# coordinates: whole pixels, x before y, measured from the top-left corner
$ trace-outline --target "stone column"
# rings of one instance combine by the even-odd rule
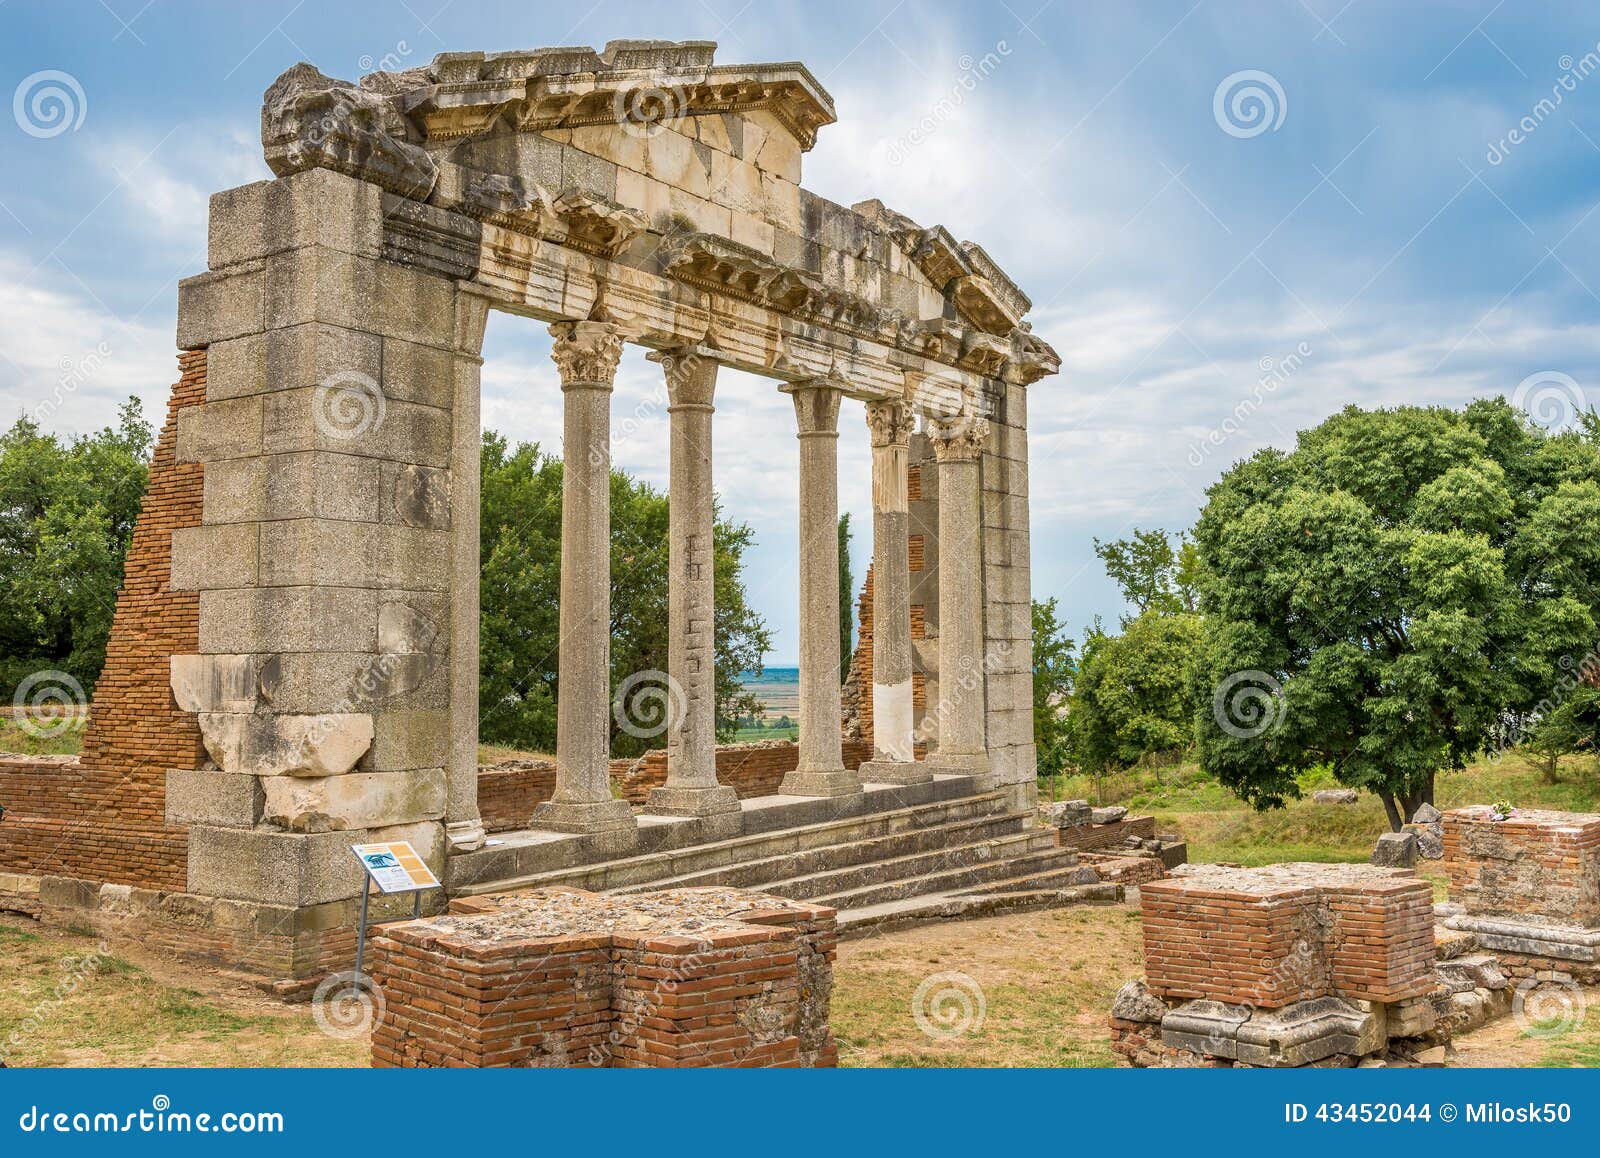
[[[574,832],[610,832],[634,828],[636,822],[626,802],[612,798],[609,777],[609,731],[611,717],[609,671],[610,614],[609,403],[623,344],[621,332],[608,322],[558,322],[549,328],[555,340],[552,354],[561,376],[564,405],[562,529],[556,788],[552,799],[534,809],[533,827]]]
[[[907,475],[911,412],[906,402],[896,399],[869,404],[866,410],[872,441],[872,495],[873,499],[872,704],[874,758],[859,770],[864,781],[896,783],[920,783],[932,778],[927,765],[915,762],[913,739],[913,699],[909,588]]]
[[[650,356],[665,370],[670,406],[668,720],[666,785],[650,791],[647,811],[660,814],[730,818],[718,826],[736,831],[740,806],[735,789],[718,784],[716,772],[712,445],[713,399],[718,367],[714,352],[699,346]]]
[[[782,794],[809,796],[840,796],[861,791],[858,774],[844,768],[842,757],[839,642],[840,624],[837,517],[837,419],[844,384],[835,377],[808,380],[782,387],[794,400],[800,446],[799,481],[800,656],[799,759],[796,770],[786,775],[779,789]]]
[[[928,432],[938,463],[939,702],[936,709],[939,732],[939,750],[926,761],[942,770],[980,775],[989,771],[984,722],[985,711],[984,642],[982,623],[981,555],[982,546],[979,516],[979,457],[988,433],[988,421],[975,415],[929,421]]]

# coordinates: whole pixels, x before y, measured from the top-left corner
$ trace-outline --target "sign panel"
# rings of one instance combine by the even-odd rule
[[[370,878],[383,894],[396,894],[441,887],[438,879],[416,852],[410,842],[397,841],[383,843],[355,845],[351,846]]]

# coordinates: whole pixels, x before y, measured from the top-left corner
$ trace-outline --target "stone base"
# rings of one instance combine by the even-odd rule
[[[780,786],[779,794],[788,796],[833,797],[854,795],[862,792],[862,781],[857,772],[841,768],[836,770],[816,771],[797,770],[786,774]]]
[[[1450,912],[1443,921],[1447,928],[1474,934],[1479,946],[1495,952],[1549,959],[1581,965],[1600,965],[1600,929],[1558,924],[1533,918],[1522,920],[1504,917],[1489,917]]]
[[[585,802],[559,802],[551,800],[541,803],[535,808],[531,823],[532,828],[561,832],[592,834],[630,832],[636,828],[637,822],[627,802],[620,800]]]
[[[446,824],[446,834],[451,853],[475,851],[483,847],[487,838],[485,827],[480,818],[475,820],[450,822]]]
[[[742,830],[742,812],[739,797],[733,788],[721,785],[709,787],[659,787],[651,790],[647,799],[646,813],[653,815],[697,818],[701,823],[701,840],[724,839],[739,835]]]
[[[1001,777],[993,770],[986,754],[934,753],[926,757],[924,763],[931,772],[972,776],[975,789],[982,792],[992,791],[1001,786]]]
[[[859,778],[865,782],[904,784],[924,783],[932,780],[934,771],[922,762],[875,759],[861,764],[859,768]]]
[[[1387,1042],[1382,1005],[1344,1000],[1330,996],[1299,1001],[1278,1009],[1265,1010],[1204,1000],[1192,1001],[1169,1012],[1161,1019],[1161,1039],[1163,1046],[1204,1056],[1233,1059],[1244,1065],[1273,1068],[1306,1066],[1337,1056],[1359,1058],[1380,1050]]]

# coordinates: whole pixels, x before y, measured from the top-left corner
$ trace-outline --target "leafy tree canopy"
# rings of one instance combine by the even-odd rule
[[[7,596],[0,604],[0,681],[9,700],[17,683],[35,670],[66,670],[90,692],[101,670],[125,556],[147,483],[153,433],[135,397],[119,408],[117,424],[86,436],[64,439],[42,433],[34,421],[23,416],[0,437],[0,588]]]
[[[1297,774],[1325,763],[1342,783],[1378,793],[1396,827],[1430,796],[1436,770],[1460,766],[1540,701],[1564,659],[1568,667],[1596,646],[1600,608],[1600,460],[1593,440],[1579,431],[1549,435],[1500,398],[1452,410],[1430,406],[1368,411],[1350,407],[1300,436],[1295,451],[1264,450],[1230,470],[1212,489],[1194,534],[1201,570],[1204,652],[1195,674],[1196,726],[1203,766],[1257,807],[1277,806],[1298,795]]]

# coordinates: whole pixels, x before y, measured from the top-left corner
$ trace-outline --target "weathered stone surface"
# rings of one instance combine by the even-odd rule
[[[1360,798],[1359,790],[1354,789],[1342,788],[1340,789],[1326,789],[1314,791],[1312,798],[1314,803],[1323,804],[1354,805],[1358,803]]]
[[[1370,863],[1378,866],[1404,868],[1414,867],[1418,857],[1418,842],[1415,834],[1408,832],[1386,833],[1380,835],[1370,859]]]
[[[332,713],[320,715],[251,715],[236,713],[202,713],[198,718],[207,752],[223,771],[262,776],[334,777],[349,771],[374,743],[373,716],[357,713]]]
[[[1110,824],[1121,820],[1127,815],[1128,809],[1122,806],[1108,806],[1093,809],[1091,815],[1091,822],[1095,824]]]
[[[209,825],[221,827],[250,828],[261,821],[264,801],[261,779],[254,775],[210,770],[175,769],[167,772],[165,802],[165,821],[172,825]]]
[[[351,774],[313,778],[281,776],[264,778],[264,821],[301,833],[372,828],[441,818],[445,808],[445,777],[443,768],[407,771]]]
[[[1167,1014],[1169,1007],[1165,1002],[1150,993],[1142,978],[1128,981],[1120,988],[1112,1007],[1111,1016],[1125,1021],[1147,1023],[1159,1023]]]
[[[188,883],[190,891],[207,896],[303,907],[357,896],[365,878],[349,846],[357,841],[346,831],[317,834],[279,833],[195,825],[189,831]]]
[[[259,697],[257,658],[252,655],[173,655],[170,660],[170,685],[177,705],[184,711],[198,713],[247,713],[255,710]]]

